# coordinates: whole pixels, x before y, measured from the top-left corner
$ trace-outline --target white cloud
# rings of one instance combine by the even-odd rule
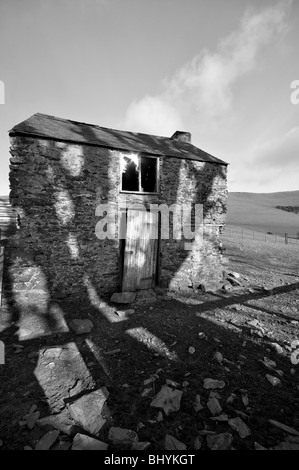
[[[272,139],[258,146],[256,146],[253,152],[253,163],[261,165],[261,166],[274,168],[283,166],[285,168],[294,165],[296,162],[299,166],[299,125],[291,129],[281,136]]]
[[[178,110],[162,97],[157,97],[145,96],[142,100],[131,103],[127,111],[126,118],[126,126],[135,131],[143,131],[148,133],[168,136],[173,134],[174,130],[182,128],[182,123]]]
[[[267,45],[282,37],[287,29],[285,15],[292,1],[284,1],[259,12],[247,11],[242,20],[239,29],[220,41],[215,52],[204,50],[183,66],[172,77],[164,79],[162,92],[156,96],[146,96],[138,101],[134,101],[129,107],[125,117],[124,126],[129,129],[157,134],[170,135],[176,130],[195,130],[199,128],[201,133],[218,125],[221,120],[226,119],[233,108],[234,86],[241,77],[253,71],[258,62],[258,55],[263,46]]]

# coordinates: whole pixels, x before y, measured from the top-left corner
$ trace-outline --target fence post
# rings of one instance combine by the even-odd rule
[[[285,244],[288,244],[288,233],[285,233]]]

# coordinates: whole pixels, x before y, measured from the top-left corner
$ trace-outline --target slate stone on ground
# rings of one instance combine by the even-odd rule
[[[149,442],[134,442],[132,445],[131,450],[146,450],[150,447],[151,443]]]
[[[37,406],[36,405],[32,405],[32,406],[30,409],[29,413],[24,416],[25,421],[28,429],[32,430],[40,416],[40,412],[37,410]]]
[[[64,434],[71,435],[75,433],[77,427],[72,419],[71,419],[66,411],[62,411],[61,413],[47,416],[39,419],[37,422],[38,425],[43,426],[51,426],[56,429],[64,433]]]
[[[233,441],[233,436],[229,433],[220,433],[222,434],[214,435],[208,435],[207,438],[207,447],[211,450],[229,450]]]
[[[210,378],[206,378],[205,380],[204,378],[204,388],[207,389],[221,389],[225,387],[225,383],[223,380],[219,380]]]
[[[248,426],[244,423],[240,417],[235,417],[237,418],[230,419],[228,422],[229,426],[234,430],[237,431],[241,438],[245,438],[252,434]]]
[[[109,445],[101,441],[85,435],[79,433],[75,435],[72,446],[72,450],[107,450],[108,446]]]
[[[295,436],[299,436],[299,432],[295,429],[291,427],[279,422],[275,420],[270,419],[267,421],[273,425],[278,428],[286,432]]]
[[[122,292],[120,293],[114,293],[111,298],[110,301],[115,303],[124,304],[129,304],[134,302],[136,297],[136,293],[132,292]]]
[[[222,414],[218,415],[220,416],[211,417],[210,419],[214,421],[218,421],[223,422],[228,421],[228,415],[224,413]]]
[[[48,405],[52,413],[58,413],[65,408],[65,398],[69,398],[69,391],[71,390],[77,394],[87,390],[94,390],[96,386],[95,382],[75,342],[71,342],[63,345],[62,351],[57,359],[55,359],[55,368],[53,369],[47,366],[51,358],[41,354],[34,372],[36,379],[43,390],[46,397]]]
[[[222,408],[217,398],[210,398],[207,403],[207,406],[213,416],[219,415],[222,411]]]
[[[105,387],[85,395],[80,398],[69,404],[69,410],[71,415],[74,420],[78,423],[87,431],[92,434],[96,435],[100,430],[106,422],[106,418],[103,415],[103,408],[108,397],[109,393]]]
[[[204,409],[203,405],[201,403],[201,398],[199,394],[197,394],[195,398],[195,401],[193,405],[195,412],[196,412],[200,411]]]
[[[49,450],[51,446],[55,443],[60,433],[60,431],[58,430],[52,430],[54,431],[50,431],[43,436],[38,442],[35,447],[35,450]]]
[[[199,435],[199,436],[196,437],[194,441],[193,448],[194,446],[194,450],[200,450],[202,445],[203,437]]]
[[[161,389],[151,402],[150,406],[163,409],[167,416],[170,412],[177,412],[180,408],[180,403],[183,392],[178,390],[174,390],[167,386],[168,385],[163,385]]]
[[[114,445],[122,444],[123,445],[131,445],[138,442],[139,441],[137,433],[135,431],[118,427],[111,427],[109,431],[108,438],[113,444]]]
[[[72,330],[77,334],[79,334],[90,333],[93,327],[93,323],[88,319],[74,319],[70,321],[69,325]]]
[[[281,382],[282,381],[278,378],[269,374],[266,374],[266,377],[269,382],[274,386],[279,385]]]
[[[174,437],[168,434],[167,434],[165,438],[165,446],[164,446],[166,450],[186,450],[186,448],[187,448],[185,444],[179,441]]]
[[[272,447],[272,450],[299,450],[299,444],[283,441],[285,442],[282,442],[278,445],[274,447]]]

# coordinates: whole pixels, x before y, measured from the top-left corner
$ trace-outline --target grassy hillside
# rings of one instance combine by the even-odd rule
[[[229,193],[228,202],[228,210],[227,225],[249,229],[264,232],[270,231],[281,236],[286,232],[291,236],[296,236],[299,231],[299,214],[288,212],[274,207],[279,206],[299,206],[299,191],[286,191],[288,192],[264,193],[256,193],[234,192]]]

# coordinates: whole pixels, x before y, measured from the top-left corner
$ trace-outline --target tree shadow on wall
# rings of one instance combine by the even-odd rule
[[[35,148],[35,175],[23,194],[19,193],[13,177],[14,189],[11,194],[13,206],[22,208],[25,214],[19,231],[8,245],[5,272],[5,288],[7,309],[12,327],[4,329],[5,339],[10,346],[8,360],[13,357],[12,334],[11,328],[30,352],[39,351],[44,348],[75,343],[84,363],[77,366],[90,372],[88,377],[79,370],[78,374],[81,378],[83,387],[115,386],[125,370],[129,378],[140,366],[140,357],[147,361],[149,370],[156,366],[155,354],[163,350],[164,364],[180,364],[182,350],[171,345],[174,337],[167,334],[168,326],[147,317],[145,308],[144,316],[120,319],[105,294],[119,289],[117,273],[111,277],[109,273],[111,258],[116,272],[119,268],[119,252],[117,240],[105,240],[98,244],[98,250],[94,250],[95,230],[95,210],[98,205],[114,199],[117,193],[118,184],[111,184],[110,177],[119,168],[116,157],[113,166],[109,149],[94,152],[96,147],[82,146],[84,153],[77,147],[76,166],[72,162],[73,155],[68,153],[68,146],[52,140],[47,145],[42,141],[38,141]],[[207,163],[198,171],[193,163],[186,161],[184,171],[198,182],[192,197],[193,202],[204,204],[204,218],[208,217],[213,203],[208,198],[212,196],[213,180],[218,177],[224,177],[217,165],[207,181],[205,177]],[[76,336],[70,329],[70,320],[81,318],[91,319],[95,326],[90,335]],[[24,300],[13,289],[15,274],[32,291]],[[173,181],[179,181],[183,161],[178,161],[169,177]],[[38,366],[37,358],[30,357],[29,374],[33,374]],[[116,350],[119,340],[125,348],[120,357],[109,352]],[[185,262],[190,252],[180,252],[180,264]],[[42,393],[47,395],[47,385],[39,378]],[[177,189],[173,188],[171,195],[172,200],[178,201]],[[72,295],[77,286],[80,293],[79,299]],[[45,160],[54,149],[55,158]],[[89,136],[94,138],[92,128],[88,127]],[[38,179],[42,179],[43,183],[39,188]],[[43,163],[37,162],[40,155]],[[37,187],[40,193],[36,199]],[[35,294],[36,288],[41,293]],[[124,149],[127,142],[123,140]],[[94,265],[89,264],[92,258]],[[167,185],[167,177],[163,183]]]

